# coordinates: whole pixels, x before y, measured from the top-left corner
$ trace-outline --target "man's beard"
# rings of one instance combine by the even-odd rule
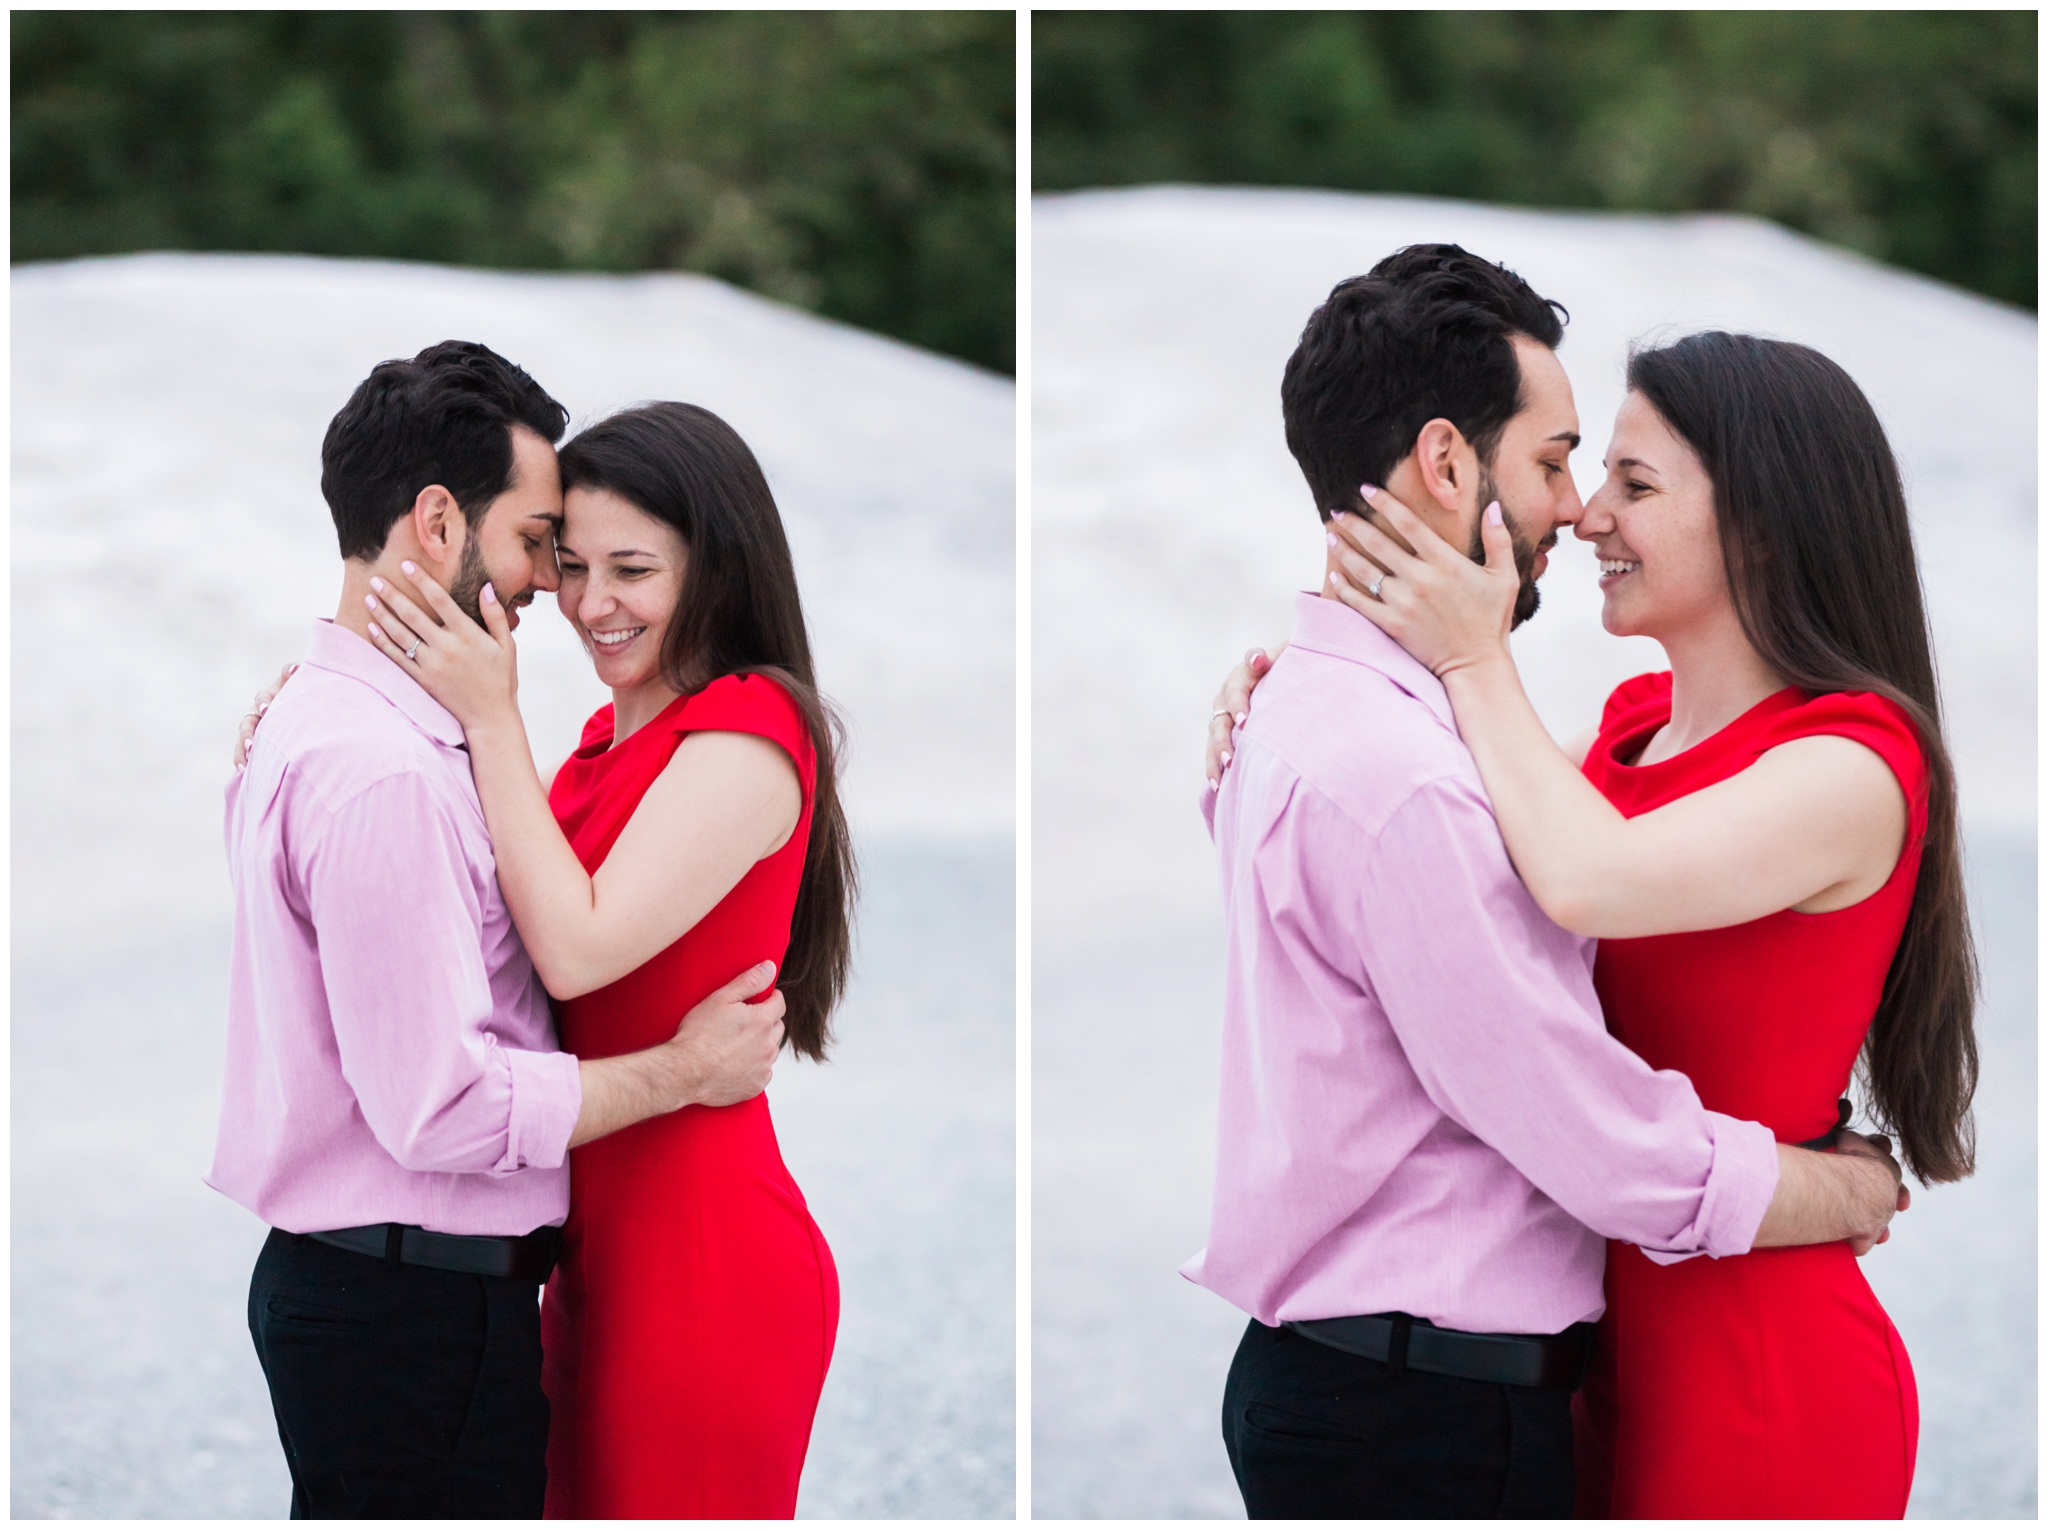
[[[1540,604],[1540,593],[1535,582],[1534,567],[1537,550],[1534,542],[1525,537],[1516,519],[1500,497],[1496,483],[1487,469],[1481,468],[1478,481],[1479,502],[1483,516],[1486,505],[1501,501],[1504,523],[1510,532],[1514,561],[1521,582],[1511,620],[1511,630],[1520,626],[1536,613]],[[1473,561],[1484,564],[1486,557],[1483,536],[1483,522],[1477,522],[1474,529],[1469,554]]]
[[[479,536],[472,534],[466,537],[459,565],[448,591],[449,596],[465,614],[480,625],[484,625],[480,602],[480,592],[489,577],[482,558]],[[500,593],[501,604],[506,598]]]

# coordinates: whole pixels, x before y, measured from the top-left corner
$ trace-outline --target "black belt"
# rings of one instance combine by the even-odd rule
[[[548,1225],[523,1236],[460,1235],[429,1231],[414,1225],[388,1223],[307,1233],[311,1238],[342,1249],[384,1260],[393,1267],[406,1264],[475,1275],[506,1277],[545,1283],[555,1263],[561,1229]]]
[[[1283,1326],[1317,1343],[1389,1365],[1397,1372],[1406,1368],[1490,1383],[1575,1390],[1582,1380],[1591,1345],[1592,1324],[1579,1324],[1558,1335],[1481,1334],[1442,1328],[1404,1313],[1286,1322]]]

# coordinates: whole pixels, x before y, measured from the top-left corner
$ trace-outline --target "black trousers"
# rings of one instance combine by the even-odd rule
[[[1484,1383],[1408,1369],[1396,1376],[1389,1365],[1344,1353],[1291,1332],[1251,1322],[1228,1373],[1222,1433],[1250,1518],[1570,1518],[1574,1507],[1570,1397],[1566,1391]]]
[[[397,1265],[273,1229],[256,1263],[247,1314],[293,1481],[292,1518],[539,1518],[545,1498],[548,1405],[542,1390],[537,1288],[532,1282]]]

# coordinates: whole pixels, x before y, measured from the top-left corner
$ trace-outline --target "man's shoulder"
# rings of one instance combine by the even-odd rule
[[[1380,671],[1367,665],[1308,650],[1289,648],[1255,693],[1243,740],[1273,754],[1312,787],[1366,827],[1375,827],[1419,790],[1483,791],[1475,765],[1461,739],[1423,702]]]
[[[449,774],[439,746],[410,721],[396,705],[360,679],[304,664],[279,693],[260,725],[249,768],[274,774],[312,804],[334,811],[376,785],[396,779],[417,778],[438,791]]]

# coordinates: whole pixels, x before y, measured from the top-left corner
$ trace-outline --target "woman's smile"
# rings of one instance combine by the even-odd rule
[[[633,640],[648,630],[645,624],[603,632],[592,630],[588,634],[600,651],[609,653],[618,652]]]

